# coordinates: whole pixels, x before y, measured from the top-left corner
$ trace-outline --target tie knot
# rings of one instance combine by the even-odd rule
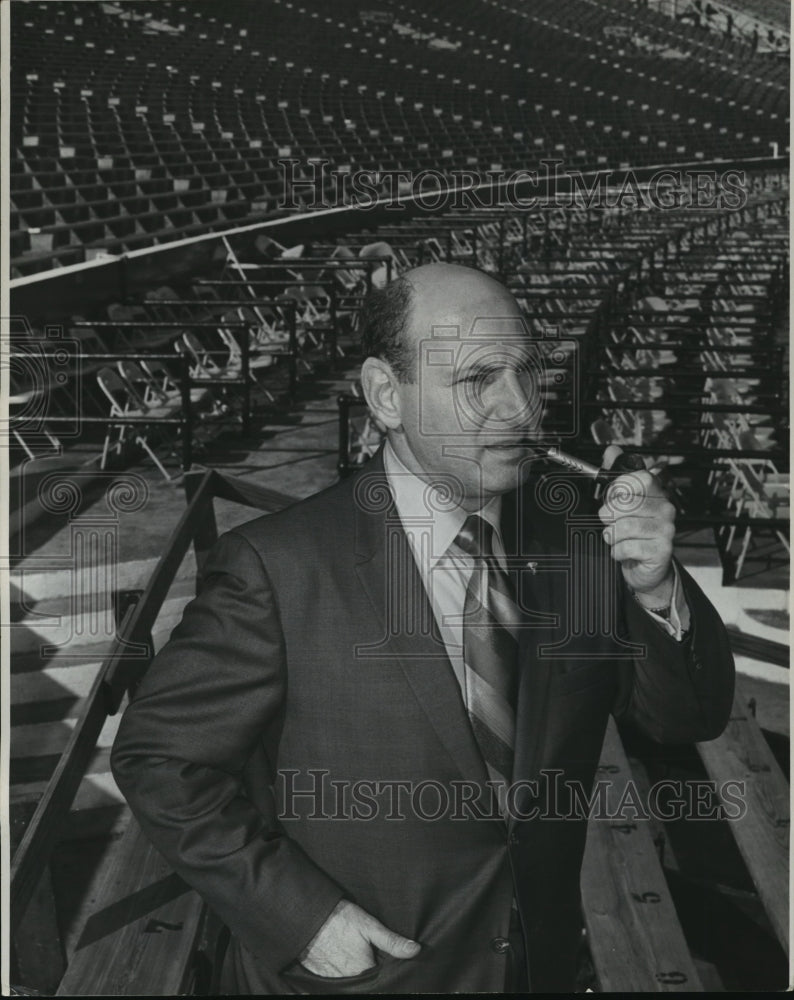
[[[488,521],[476,514],[471,514],[467,518],[455,540],[456,545],[465,553],[475,558],[487,559],[493,556],[492,543],[493,527]]]

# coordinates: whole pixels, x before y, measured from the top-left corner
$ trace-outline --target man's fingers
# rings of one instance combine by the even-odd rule
[[[661,561],[668,557],[671,550],[670,546],[660,539],[631,539],[624,541],[618,542],[611,547],[611,556],[619,563],[629,560],[635,562],[644,563]]]
[[[627,516],[611,519],[601,518],[607,525],[603,531],[604,540],[609,544],[633,539],[640,540],[654,539],[658,538],[672,542],[675,535],[675,525],[673,521],[668,519],[654,516]]]
[[[402,959],[412,958],[420,951],[420,945],[390,930],[356,904],[344,900],[339,903],[310,944],[306,948],[300,960],[307,969],[315,974],[330,977],[354,976],[372,967],[374,963],[373,947],[394,957]]]
[[[615,460],[624,450],[617,445],[611,444],[607,446],[604,452],[602,460],[602,468],[608,470],[610,469]]]
[[[612,523],[617,520],[633,517],[675,522],[676,510],[673,504],[662,494],[641,493],[636,491],[631,491],[627,489],[622,493],[612,494],[606,497],[604,503],[597,513],[604,523]]]
[[[387,928],[373,917],[368,924],[367,931],[370,942],[378,949],[396,958],[405,959],[414,957],[419,953],[421,946],[416,942],[406,938]]]
[[[674,506],[664,498],[652,498],[647,500],[640,506],[632,507],[628,510],[623,510],[619,507],[612,506],[605,504],[599,509],[598,516],[603,523],[609,525],[623,522],[639,524],[639,521],[675,524],[676,511]]]
[[[638,498],[649,499],[666,496],[658,480],[647,470],[637,470],[622,473],[610,483],[605,494],[605,502],[621,504],[627,495],[634,495]]]

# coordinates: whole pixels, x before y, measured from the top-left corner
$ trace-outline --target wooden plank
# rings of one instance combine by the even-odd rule
[[[633,821],[630,810],[617,819],[591,818],[589,825],[581,881],[583,909],[589,944],[601,991],[658,992],[700,992],[702,987],[679,922],[657,855],[648,823],[640,819]],[[614,722],[610,720],[605,739],[597,779],[608,779],[605,800],[609,816],[618,813],[620,801],[633,777]]]
[[[696,746],[710,778],[714,781],[722,802],[731,812],[735,813],[736,782],[742,782],[744,789],[743,799],[747,807],[742,817],[728,820],[737,845],[778,939],[787,954],[789,950],[788,930],[789,846],[790,807],[788,783],[738,687],[731,716],[725,731],[718,739]],[[727,802],[723,792],[727,783],[732,783],[731,802]]]
[[[753,702],[755,707],[754,716],[760,728],[788,738],[790,734],[790,692],[788,684],[781,684],[759,677],[753,677],[746,674],[737,674],[737,688],[746,704]]]
[[[201,929],[204,905],[199,896],[179,878],[145,838],[133,820],[107,860],[94,911],[86,922],[56,995],[160,996],[177,995],[187,991],[192,970],[192,961]]]
[[[679,871],[679,865],[663,822],[659,817],[650,812],[648,826],[662,869]],[[646,768],[643,762],[636,758],[629,758],[629,762],[632,779],[637,788],[641,802],[648,803],[652,785]]]

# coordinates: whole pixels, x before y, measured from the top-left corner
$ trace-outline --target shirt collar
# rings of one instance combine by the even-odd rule
[[[398,457],[387,439],[383,455],[385,473],[399,515],[412,546],[416,548],[416,534],[432,527],[432,542],[431,551],[423,553],[431,568],[440,560],[459,533],[469,513],[458,507],[451,510],[445,509],[444,502],[433,502],[439,491],[411,472]],[[495,495],[477,513],[491,524],[497,537],[500,538],[501,495]]]

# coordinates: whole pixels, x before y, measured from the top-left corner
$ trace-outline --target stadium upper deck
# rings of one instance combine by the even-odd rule
[[[550,157],[576,170],[765,156],[788,149],[788,67],[738,42],[715,37],[629,4],[542,0],[524,8],[512,0],[437,1],[431,5],[378,5],[385,20],[374,23],[363,0],[342,0],[332,8],[313,0],[218,4],[23,2],[13,4],[11,231],[12,277],[84,260],[100,252],[118,252],[277,215],[284,210],[285,156],[309,167],[314,157],[341,171],[509,171],[531,169]]]

